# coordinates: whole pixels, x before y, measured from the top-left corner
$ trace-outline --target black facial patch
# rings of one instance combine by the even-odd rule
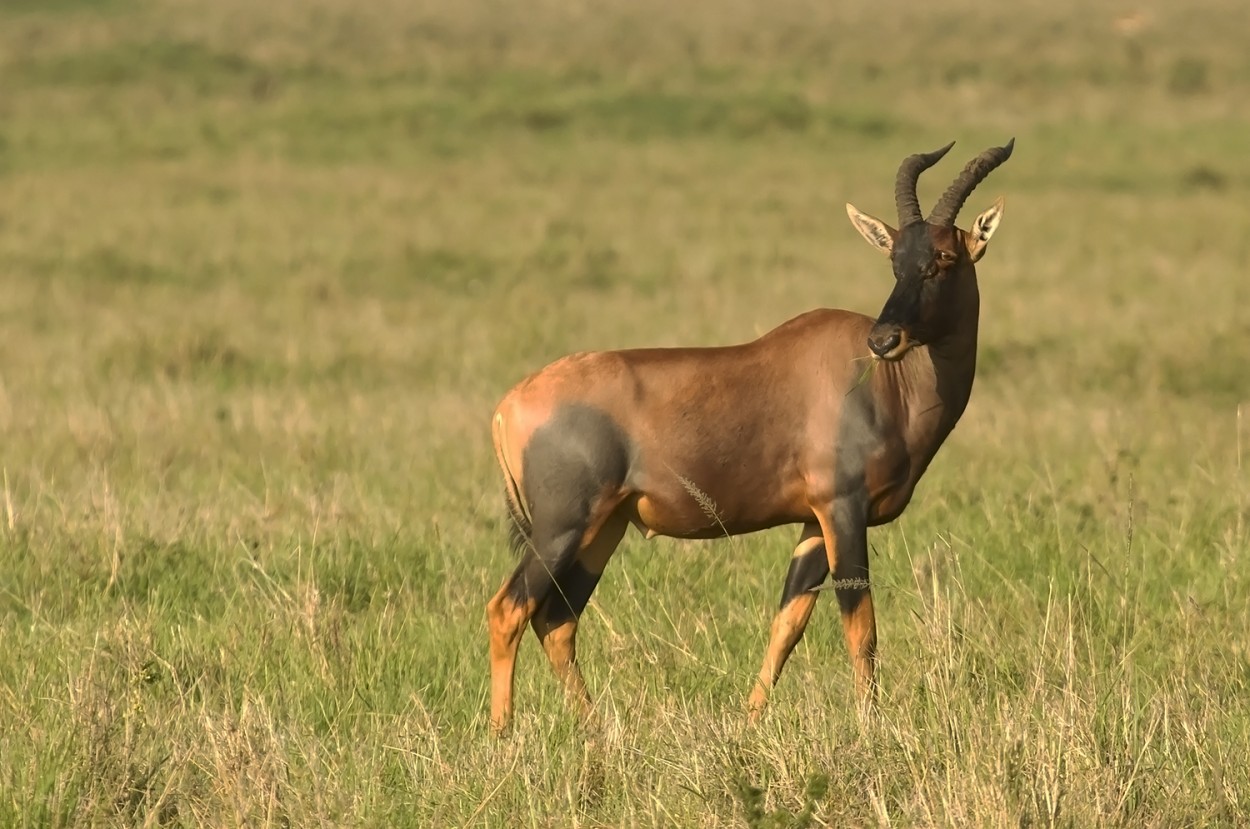
[[[891,258],[896,281],[895,288],[885,304],[878,318],[879,324],[894,324],[909,328],[918,322],[923,305],[926,277],[934,266],[937,254],[925,224],[917,223],[902,229],[894,246]]]
[[[934,246],[926,224],[917,223],[903,229],[893,248],[891,258],[893,270],[897,280],[902,281],[911,277],[923,277],[929,273],[937,258],[937,251]]]
[[[926,285],[924,278],[918,275],[912,274],[899,278],[891,294],[878,317],[878,325],[896,325],[908,329],[914,328],[920,318]]]

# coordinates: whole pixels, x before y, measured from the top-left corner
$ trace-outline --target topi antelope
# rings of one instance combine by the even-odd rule
[[[955,227],[956,216],[976,185],[1011,155],[1014,139],[971,160],[925,220],[916,195],[917,178],[954,146],[904,159],[895,184],[899,229],[846,205],[851,222],[870,244],[890,256],[896,283],[877,320],[845,310],[813,309],[750,342],[726,347],[645,349],[574,354],[557,361],[513,387],[493,414],[493,437],[521,562],[487,605],[491,669],[492,727],[501,733],[511,720],[515,658],[525,626],[530,623],[572,702],[589,715],[592,702],[575,658],[577,623],[613,553],[631,522],[649,537],[705,538],[742,534],[786,524],[802,524],[759,675],[748,701],[752,719],[757,718],[809,619],[823,583],[832,571],[860,703],[873,699],[876,627],[869,581],[867,528],[891,522],[903,512],[919,479],[965,409],[971,392],[976,358],[979,298],[975,269],[1003,215],[1002,198],[974,219],[968,232]],[[871,373],[860,359],[872,357]]]

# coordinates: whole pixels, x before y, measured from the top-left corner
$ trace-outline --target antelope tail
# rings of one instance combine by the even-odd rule
[[[517,555],[532,545],[532,523],[526,511],[518,483],[514,474],[508,463],[504,442],[503,416],[497,413],[493,421],[493,436],[498,460],[503,471],[505,480],[505,490],[504,495],[509,517],[510,546]]]

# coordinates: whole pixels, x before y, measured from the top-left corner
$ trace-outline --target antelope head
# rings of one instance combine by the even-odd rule
[[[935,342],[950,334],[964,317],[965,306],[976,301],[975,269],[1002,217],[1003,199],[976,217],[968,231],[955,227],[956,216],[971,193],[989,173],[1011,156],[1014,138],[1003,147],[991,148],[972,160],[946,190],[927,219],[922,218],[916,193],[918,175],[938,162],[953,147],[953,143],[933,152],[913,155],[905,159],[898,170],[895,193],[899,224],[898,230],[848,204],[847,211],[854,226],[869,243],[890,256],[896,283],[866,341],[875,360],[897,361],[916,345]]]

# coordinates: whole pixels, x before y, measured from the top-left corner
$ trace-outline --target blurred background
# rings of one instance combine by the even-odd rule
[[[0,715],[18,725],[0,740],[4,822],[258,825],[279,820],[432,825],[528,819],[527,825],[731,825],[757,787],[763,815],[811,801],[825,822],[1048,820],[1053,786],[1086,825],[1151,815],[1217,823],[1250,797],[1245,774],[1219,764],[1247,746],[1246,695],[1245,477],[1241,458],[1250,346],[1250,49],[1250,8],[1239,2],[775,2],[275,0],[0,0],[0,455],[4,492],[0,531]],[[877,313],[891,286],[889,266],[848,225],[845,202],[893,223],[893,175],[904,155],[959,142],[919,186],[925,210],[969,157],[1015,136],[1016,154],[969,199],[962,224],[1004,194],[1006,216],[981,266],[981,357],[972,403],[900,522],[873,534],[886,681],[901,710],[923,711],[876,744],[853,725],[844,647],[828,607],[778,689],[788,713],[761,737],[742,737],[731,724],[756,668],[793,539],[781,532],[712,545],[627,541],[596,599],[582,648],[592,686],[646,723],[626,728],[597,768],[567,743],[558,696],[532,640],[523,645],[520,740],[498,750],[485,740],[485,601],[510,568],[488,423],[493,404],[520,378],[570,350],[741,342],[817,305]],[[981,750],[964,754],[938,719],[983,724]],[[837,745],[888,776],[838,778]],[[787,754],[800,721],[840,738]],[[930,761],[965,772],[953,789],[920,772]],[[1011,761],[1037,772],[1021,794],[1003,782]],[[1190,729],[1165,745],[1154,720],[1164,712]],[[834,775],[830,798],[809,787],[808,770]]]

